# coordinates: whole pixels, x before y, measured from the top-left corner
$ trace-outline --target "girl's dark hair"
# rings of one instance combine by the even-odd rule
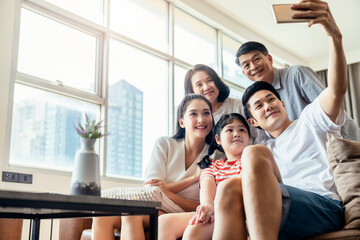
[[[185,138],[185,128],[182,128],[178,120],[183,118],[187,107],[192,100],[198,99],[202,100],[207,103],[211,112],[211,117],[212,115],[212,108],[211,104],[203,95],[197,94],[187,94],[183,99],[178,108],[177,115],[177,123],[176,132],[173,138],[177,140],[181,140]],[[213,131],[214,121],[212,116],[212,128],[210,132],[206,137],[205,140],[206,143],[211,144],[213,137]]]
[[[231,114],[227,114],[223,115],[215,126],[214,131],[214,136],[208,150],[208,155],[205,156],[198,164],[202,170],[203,169],[208,167],[212,164],[210,157],[214,152],[216,150],[220,150],[218,151],[224,152],[222,146],[217,144],[215,139],[215,135],[221,136],[220,135],[220,133],[225,126],[232,123],[234,120],[238,120],[242,122],[246,128],[249,136],[250,138],[250,131],[249,126],[247,122],[243,116],[237,113],[229,113]]]
[[[191,80],[192,76],[197,72],[202,71],[206,72],[209,76],[214,82],[219,91],[219,95],[218,95],[217,99],[219,102],[223,102],[228,97],[230,93],[230,89],[220,78],[214,70],[210,67],[206,65],[202,64],[197,64],[193,66],[193,68],[188,70],[185,77],[184,87],[185,91],[185,95],[190,93],[194,93]]]

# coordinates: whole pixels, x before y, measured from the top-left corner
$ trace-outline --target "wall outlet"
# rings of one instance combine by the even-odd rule
[[[2,181],[7,182],[12,182],[25,183],[32,184],[32,174],[24,174],[20,173],[12,172],[3,171],[2,176]]]
[[[32,184],[32,174],[25,174],[19,173],[18,182],[21,183],[25,183]]]
[[[2,181],[9,182],[18,182],[18,173],[13,172],[9,172],[3,171],[2,177]]]

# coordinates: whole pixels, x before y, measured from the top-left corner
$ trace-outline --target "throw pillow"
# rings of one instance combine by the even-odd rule
[[[338,139],[334,136],[328,133],[327,149],[327,153],[330,166],[333,172],[335,184],[336,184],[339,195],[342,200],[345,211],[345,229],[360,229],[360,142],[353,141],[342,139]]]
[[[162,210],[168,213],[184,212],[184,210],[164,194],[159,187],[155,186],[151,187],[147,185],[139,187],[120,187],[103,190],[101,192],[101,197],[105,198],[120,199],[132,200],[149,201],[156,201],[161,202],[162,206],[161,207]]]

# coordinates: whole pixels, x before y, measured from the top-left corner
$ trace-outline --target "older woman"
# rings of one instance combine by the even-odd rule
[[[211,67],[201,64],[197,64],[186,73],[184,85],[185,89],[185,94],[194,93],[203,95],[207,98],[212,105],[213,113],[214,120],[216,124],[221,117],[226,114],[234,113],[238,113],[243,115],[243,106],[241,100],[228,97],[230,93],[230,88],[223,82],[217,74]],[[257,142],[261,142],[268,138],[267,137],[263,130],[258,130],[253,127],[250,127],[250,134],[251,136],[250,143]]]

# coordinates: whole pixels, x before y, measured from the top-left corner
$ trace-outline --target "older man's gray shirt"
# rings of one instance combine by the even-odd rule
[[[286,110],[290,120],[293,121],[299,118],[300,114],[305,107],[310,103],[322,92],[325,87],[320,78],[310,67],[296,65],[280,69],[274,68],[274,76],[272,84],[278,92],[284,102]],[[360,141],[360,129],[355,121],[345,112],[346,121],[342,128],[341,133],[344,138],[357,141]]]

